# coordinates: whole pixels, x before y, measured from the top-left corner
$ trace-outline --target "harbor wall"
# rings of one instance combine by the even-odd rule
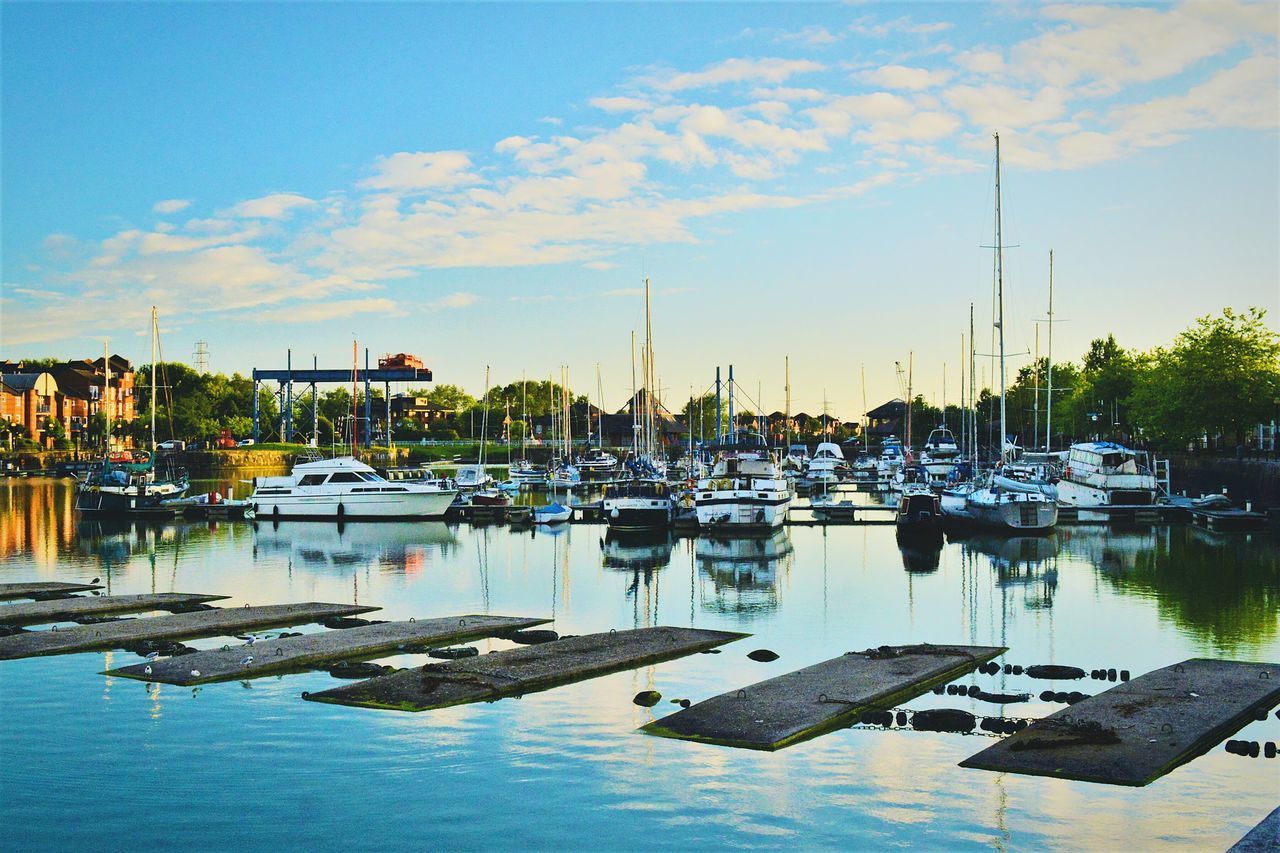
[[[1280,506],[1280,460],[1249,458],[1241,459],[1226,457],[1186,454],[1170,454],[1172,489],[1175,494],[1185,493],[1193,497],[1221,491],[1226,488],[1229,496],[1236,502],[1252,501],[1256,508]]]

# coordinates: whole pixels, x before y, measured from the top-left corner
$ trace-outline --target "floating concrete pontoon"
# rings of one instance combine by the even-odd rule
[[[182,685],[189,685],[257,677],[273,673],[302,670],[313,664],[343,660],[365,660],[405,648],[458,642],[546,623],[546,619],[480,615],[468,615],[417,621],[389,622],[307,635],[255,642],[252,646],[237,645],[226,650],[209,650],[111,670],[102,674]],[[247,655],[252,657],[250,664],[243,663]]]
[[[1273,853],[1280,848],[1280,807],[1278,807],[1227,851],[1230,853]]]
[[[935,646],[925,644],[855,652],[717,696],[642,727],[642,731],[654,735],[750,749],[776,750],[853,723],[865,709],[892,705],[919,695],[937,684],[948,682],[1007,651],[1000,647],[960,646]]]
[[[31,583],[8,583],[0,584],[0,600],[11,599],[32,598],[36,596],[54,594],[75,593],[101,589],[102,585],[92,584],[82,584],[59,582],[35,582]]]
[[[1144,786],[1209,749],[1280,700],[1280,665],[1199,659],[1191,659],[1120,684],[1037,722],[1020,732],[961,762],[963,767],[1131,786]]]
[[[176,640],[225,635],[238,631],[306,624],[332,617],[348,616],[374,611],[378,607],[316,603],[300,603],[211,610],[100,624],[78,626],[66,629],[25,633],[0,638],[0,660],[117,648],[136,642],[160,640]]]
[[[657,627],[571,637],[543,644],[405,670],[315,694],[303,694],[310,701],[393,710],[420,711],[526,694],[647,664],[669,660],[728,643],[750,635],[740,633],[667,627]]]
[[[87,596],[60,598],[0,607],[0,625],[32,625],[72,620],[86,616],[163,610],[224,599],[229,596],[177,593],[91,597]]]

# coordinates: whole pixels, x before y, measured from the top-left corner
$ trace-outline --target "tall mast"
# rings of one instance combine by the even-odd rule
[[[522,423],[521,458],[523,462],[527,455],[527,440],[528,424],[527,401],[527,372],[522,372],[522,405],[521,409]]]
[[[638,455],[639,449],[638,435],[639,431],[637,390],[636,381],[635,331],[631,330],[631,383],[632,395],[630,408],[633,420],[632,429],[633,436],[632,447],[632,456]]]
[[[480,440],[480,446],[478,456],[478,463],[481,467],[481,472],[483,475],[483,466],[485,462],[485,448],[487,437],[487,426],[489,406],[487,400],[487,394],[489,386],[490,376],[490,366],[486,364],[486,370],[484,386],[481,400],[483,408],[482,413],[482,422]]]
[[[789,355],[785,357],[785,423],[784,428],[787,447],[787,451],[789,451],[790,439],[791,398],[791,388],[789,378]]]
[[[977,396],[976,381],[977,371],[975,359],[976,349],[974,317],[974,303],[970,302],[969,369],[970,409],[967,414],[970,424],[970,452],[973,462],[973,469],[976,474],[978,441],[977,438]]]
[[[646,400],[646,454],[653,456],[656,449],[655,432],[654,391],[652,386],[654,379],[654,358],[652,344],[650,282],[646,276],[645,284],[645,356],[646,378],[645,382]]]
[[[913,350],[909,354],[909,362],[907,392],[906,425],[906,450],[909,455],[912,445],[912,433],[913,395]]]
[[[942,366],[942,428],[946,429],[946,363],[944,362]]]
[[[108,460],[110,453],[110,443],[113,412],[110,400],[110,369],[108,347],[108,340],[104,338],[104,383],[103,404],[106,410],[105,427],[105,447]]]
[[[597,415],[598,448],[603,450],[603,401],[602,384],[600,368],[600,364],[596,362],[597,384],[597,400],[598,404]]]
[[[865,361],[861,366],[861,374],[862,406],[864,410],[863,421],[863,442],[864,452],[869,451],[869,436],[868,432],[869,426],[869,421],[867,417],[867,403],[865,379]]]
[[[1039,363],[1039,325],[1036,323],[1034,338],[1033,379],[1033,447],[1039,446],[1039,394],[1040,390]]]
[[[1053,250],[1049,251],[1049,296],[1048,319],[1047,368],[1047,397],[1046,432],[1045,453],[1051,452],[1051,444],[1052,440],[1051,429],[1052,397],[1053,392],[1052,377],[1052,340],[1053,318]]]
[[[353,360],[352,383],[352,417],[351,422],[352,428],[351,445],[353,458],[358,458],[357,445],[358,419],[357,399],[358,387],[358,341],[353,339]]]
[[[995,178],[996,272],[997,294],[997,328],[999,340],[1000,378],[1000,460],[1002,464],[1007,460],[1005,447],[1007,432],[1005,358],[1004,351],[1003,276],[1002,239],[1000,149],[999,137],[997,132],[994,136],[996,153]]]
[[[151,307],[151,367],[150,420],[151,450],[155,451],[157,446],[156,437],[156,394],[157,388],[156,375],[157,371],[156,356],[157,315],[155,305]]]

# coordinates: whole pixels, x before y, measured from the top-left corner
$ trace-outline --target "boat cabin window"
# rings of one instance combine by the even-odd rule
[[[367,482],[383,482],[377,475],[365,472],[357,472],[357,475],[363,480]]]
[[[331,475],[328,481],[330,483],[357,483],[362,481],[356,473],[350,472],[339,472]]]
[[[320,474],[306,474],[299,482],[299,486],[317,486],[322,484],[325,480],[326,475]]]

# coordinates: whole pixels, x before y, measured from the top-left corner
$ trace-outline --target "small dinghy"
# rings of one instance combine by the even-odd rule
[[[556,524],[570,521],[573,515],[573,508],[556,502],[546,506],[535,509],[533,513],[534,522],[540,524]]]

